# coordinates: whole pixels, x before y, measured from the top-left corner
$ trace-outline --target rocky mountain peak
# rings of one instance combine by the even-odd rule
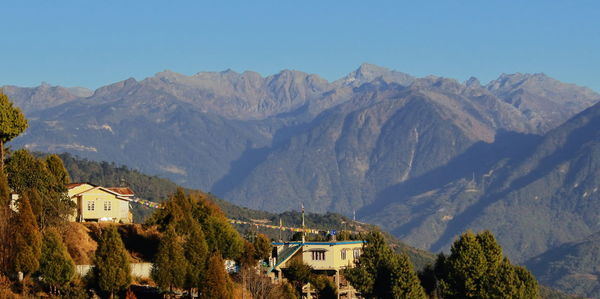
[[[360,67],[343,78],[340,79],[335,82],[339,85],[346,85],[354,87],[357,87],[365,83],[371,82],[378,78],[381,78],[389,83],[396,83],[407,87],[415,78],[407,74],[391,70],[386,68],[371,64],[363,63]]]
[[[473,77],[470,77],[466,82],[465,80],[465,85],[470,88],[478,88],[482,87],[481,83],[480,82],[477,78]]]

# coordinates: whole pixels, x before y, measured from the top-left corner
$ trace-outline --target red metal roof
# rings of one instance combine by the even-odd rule
[[[121,195],[127,196],[131,196],[135,195],[133,191],[128,187],[109,187],[105,188]]]

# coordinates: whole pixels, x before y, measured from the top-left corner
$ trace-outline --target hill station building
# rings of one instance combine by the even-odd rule
[[[110,222],[133,223],[133,218],[130,209],[130,201],[136,197],[134,193],[129,187],[106,187],[98,186],[88,183],[74,183],[67,185],[68,192],[68,196],[76,205],[76,211],[70,219],[71,221],[84,222]]]
[[[304,242],[300,241],[296,242],[272,242],[273,247],[268,274],[275,281],[283,279],[282,270],[284,271],[293,260],[299,260],[312,267],[315,274],[324,274],[337,286],[338,294],[338,298],[358,298],[358,293],[348,282],[343,276],[342,270],[346,268],[353,267],[361,254],[363,245],[365,241],[356,240],[357,241]],[[310,289],[310,285],[308,284],[303,287],[303,298],[314,298],[315,293]]]

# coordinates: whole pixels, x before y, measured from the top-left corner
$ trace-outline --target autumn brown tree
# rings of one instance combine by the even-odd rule
[[[13,244],[14,244],[13,232],[11,228],[11,219],[14,213],[9,209],[10,197],[10,193],[6,176],[4,172],[0,170],[0,274],[3,273],[7,274],[11,269]]]
[[[214,251],[208,261],[208,266],[206,278],[202,291],[202,298],[212,298],[233,299],[233,286],[228,274],[225,270],[224,263],[220,253],[218,251]]]

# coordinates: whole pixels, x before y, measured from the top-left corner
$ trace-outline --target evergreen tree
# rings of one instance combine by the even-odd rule
[[[234,260],[240,257],[243,250],[243,239],[240,235],[230,223],[224,214],[215,203],[207,199],[198,193],[185,194],[184,190],[180,188],[163,203],[164,208],[156,212],[146,223],[149,225],[157,225],[160,231],[165,231],[169,225],[174,225],[177,233],[181,235],[186,234],[190,226],[197,221],[201,226],[210,252],[217,250],[222,253],[222,257]]]
[[[40,260],[40,267],[39,271],[40,275],[43,279],[43,283],[50,287],[52,292],[66,286],[74,279],[75,273],[75,265],[64,244],[63,243],[62,239],[56,230],[51,228],[44,233],[43,240],[42,254]]]
[[[13,226],[14,232],[14,244],[15,246],[13,264],[15,272],[23,272],[26,276],[36,271],[39,267],[39,259],[41,254],[42,240],[39,230],[28,199],[24,195],[19,201],[19,211],[15,218],[15,222]]]
[[[130,285],[131,281],[130,267],[129,263],[128,254],[124,246],[120,236],[115,226],[111,226],[104,228],[98,242],[98,246],[95,253],[94,266],[94,272],[93,270],[94,279],[100,291],[108,294],[112,298],[116,292],[126,289]]]
[[[444,298],[537,298],[538,292],[538,285],[531,273],[524,268],[512,265],[508,259],[503,257],[501,248],[490,231],[485,231],[476,235],[472,231],[467,231],[452,245],[451,254],[447,257],[439,255],[434,271],[438,284],[437,292]]]
[[[444,290],[442,290],[444,297],[451,298],[481,298],[484,291],[485,277],[487,273],[487,261],[480,243],[473,232],[467,231],[452,245],[450,256],[445,260],[449,269],[448,276],[444,281]]]
[[[248,241],[244,240],[244,250],[239,260],[240,266],[243,268],[250,268],[256,266],[257,261],[256,256],[256,251],[254,245]]]
[[[407,256],[403,254],[394,254],[392,259],[390,260],[391,292],[392,298],[426,298],[425,292],[416,273],[414,272],[412,264]]]
[[[270,240],[266,235],[262,234],[257,234],[255,239],[253,243],[255,251],[255,257],[257,260],[261,260],[261,261],[269,258],[271,254],[272,248],[271,242]]]
[[[65,221],[68,215],[71,215],[75,206],[73,202],[67,198],[65,185],[63,181],[58,181],[56,177],[48,170],[45,160],[37,158],[24,148],[13,152],[5,167],[8,174],[8,181],[10,186],[16,193],[29,196],[31,205],[38,222],[40,228],[57,225]],[[58,157],[50,159],[54,168],[58,168],[63,162],[57,161]]]
[[[302,287],[310,281],[312,277],[312,267],[303,263],[301,259],[292,259],[289,263],[285,269],[283,270],[283,274],[288,281],[295,287],[296,291],[299,296],[302,294]]]
[[[310,280],[311,285],[316,289],[317,293],[317,298],[322,299],[337,299],[337,289],[334,283],[327,276],[323,275],[313,275]]]
[[[186,279],[186,288],[191,289],[196,288],[200,291],[200,287],[204,281],[206,272],[208,256],[208,248],[203,231],[198,223],[196,221],[190,228],[190,232],[184,245],[185,257],[189,266],[188,269]]]
[[[0,171],[4,171],[4,144],[16,137],[26,130],[28,126],[27,120],[24,115],[18,107],[14,107],[8,96],[0,89]]]
[[[52,180],[44,162],[37,158],[25,149],[20,149],[13,152],[7,162],[6,169],[8,176],[8,181],[10,186],[15,192],[20,194],[32,189],[37,189],[41,191],[47,191]]]
[[[228,274],[225,270],[223,259],[218,251],[214,251],[208,261],[208,266],[205,283],[203,287],[202,296],[204,298],[210,298],[233,299],[233,286]]]
[[[62,160],[59,156],[55,154],[47,155],[45,159],[46,166],[49,172],[52,176],[57,184],[55,185],[64,187],[66,185],[70,183],[70,177],[68,172],[66,169]]]
[[[191,193],[194,203],[194,207],[193,216],[201,225],[206,237],[210,252],[217,250],[221,253],[223,258],[235,260],[238,259],[243,251],[244,240],[231,224],[219,207],[213,202],[195,193]]]
[[[182,245],[178,238],[174,228],[169,226],[161,239],[157,255],[151,271],[151,276],[158,286],[164,289],[168,289],[171,293],[174,288],[184,287],[184,284],[188,267],[184,254]]]
[[[531,272],[524,267],[513,265],[514,271],[517,277],[520,282],[520,292],[519,290],[520,297],[517,298],[538,298],[539,294],[539,287],[538,282]]]
[[[160,231],[165,232],[169,226],[174,226],[176,233],[182,235],[186,233],[195,220],[194,219],[192,213],[194,205],[194,201],[188,194],[187,196],[182,188],[177,188],[176,192],[170,195],[168,199],[161,204],[163,208],[155,212],[147,222],[149,224],[157,225]]]
[[[412,266],[407,257],[396,255],[386,243],[381,232],[371,232],[366,239],[367,243],[363,247],[363,251],[354,268],[347,269],[344,273],[349,282],[367,298],[426,298],[425,293],[419,282],[418,277],[414,271]]]

